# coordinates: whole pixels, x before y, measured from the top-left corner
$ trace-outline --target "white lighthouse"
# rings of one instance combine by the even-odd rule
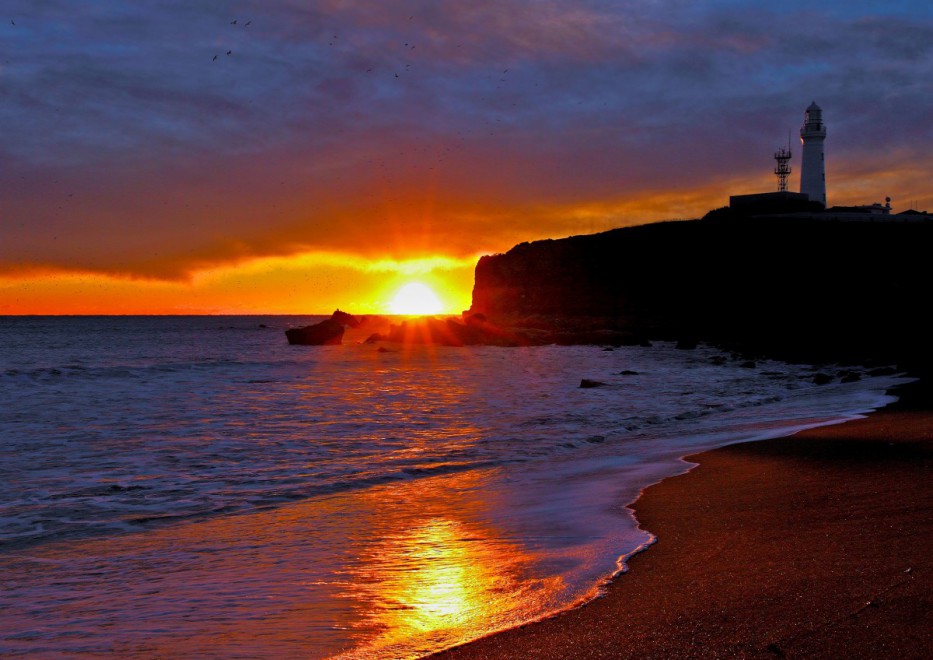
[[[805,111],[804,123],[800,131],[803,152],[802,157],[800,185],[800,192],[808,195],[810,200],[818,202],[826,207],[826,194],[825,169],[823,145],[826,135],[826,129],[822,119],[822,110],[814,101]]]

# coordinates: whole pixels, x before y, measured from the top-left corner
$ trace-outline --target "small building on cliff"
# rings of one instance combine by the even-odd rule
[[[729,208],[746,215],[763,215],[805,212],[812,212],[822,210],[822,205],[812,203],[807,194],[784,191],[730,196]]]

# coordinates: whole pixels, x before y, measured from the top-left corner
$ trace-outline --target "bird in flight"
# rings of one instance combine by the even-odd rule
[[[236,25],[237,24],[237,20],[235,19],[229,23],[232,25]]]
[[[212,59],[212,61],[216,61],[218,57],[217,55],[214,55]]]
[[[232,54],[232,50],[228,50],[226,53],[227,56],[228,54],[228,56]]]

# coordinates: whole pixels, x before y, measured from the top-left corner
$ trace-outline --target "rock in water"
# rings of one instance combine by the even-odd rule
[[[845,371],[839,373],[841,383],[848,383],[860,381],[861,377],[859,373],[851,371]]]
[[[607,383],[599,381],[588,379],[582,379],[580,383],[579,388],[591,388],[602,387],[607,385]]]
[[[317,324],[296,328],[289,329],[285,331],[289,344],[296,345],[341,345],[345,327],[339,321],[328,319]]]
[[[338,309],[332,314],[331,319],[347,327],[356,328],[361,325],[361,320],[351,314],[342,311]]]
[[[455,333],[456,328],[442,320],[424,317],[405,321],[397,325],[391,324],[388,341],[406,344],[423,344],[445,346],[464,346],[464,341]],[[462,326],[465,330],[467,326]]]

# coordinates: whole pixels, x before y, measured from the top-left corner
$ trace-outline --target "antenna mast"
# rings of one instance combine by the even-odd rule
[[[780,148],[774,155],[777,165],[774,171],[778,178],[778,192],[787,192],[787,179],[791,172],[791,168],[788,163],[792,156],[790,148],[790,138],[789,136],[787,148]]]

